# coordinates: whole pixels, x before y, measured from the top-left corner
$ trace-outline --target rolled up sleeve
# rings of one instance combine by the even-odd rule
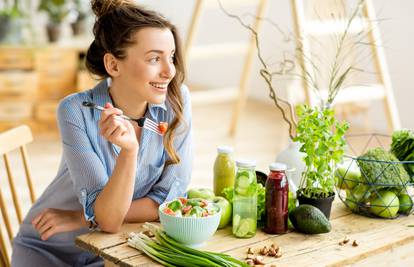
[[[177,129],[178,134],[175,139],[174,144],[176,150],[180,158],[180,163],[176,164],[172,164],[165,167],[158,182],[151,189],[147,196],[159,204],[184,195],[191,178],[192,164],[193,156],[192,125],[191,104],[189,92],[187,87],[183,86],[182,91],[184,107],[183,113],[185,122]]]
[[[108,175],[105,166],[98,156],[92,145],[91,141],[86,132],[86,123],[80,107],[80,101],[76,101],[73,97],[66,97],[60,104],[57,111],[59,128],[63,145],[63,157],[68,168],[73,184],[74,190],[78,198],[80,203],[83,207],[86,221],[92,221],[95,225],[94,205],[96,198],[104,187],[108,180]]]

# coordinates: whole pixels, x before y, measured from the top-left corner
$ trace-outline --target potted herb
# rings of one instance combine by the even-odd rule
[[[8,1],[10,0],[5,0],[3,7],[0,11],[0,42],[17,43],[21,42],[22,38],[22,24],[21,17],[22,19],[22,14],[19,9],[18,0]]]
[[[49,42],[55,42],[59,39],[61,31],[61,23],[66,17],[69,12],[68,6],[65,0],[41,0],[37,10],[47,12],[49,21],[46,26]]]
[[[325,215],[329,219],[332,201],[334,200],[335,178],[334,174],[337,164],[341,162],[344,152],[346,143],[344,136],[349,127],[348,123],[344,122],[340,123],[335,119],[333,109],[329,107],[315,107],[311,108],[301,104],[297,109],[298,123],[296,129],[296,136],[294,139],[302,144],[300,151],[305,153],[304,162],[305,160],[306,168],[302,175],[302,179],[297,192],[297,198],[300,204],[309,204],[318,207]]]

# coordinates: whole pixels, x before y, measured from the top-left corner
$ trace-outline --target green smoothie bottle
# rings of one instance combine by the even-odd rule
[[[257,180],[255,172],[255,162],[251,161],[241,160],[240,161],[236,161],[237,171],[234,188],[233,207],[233,235],[239,238],[249,238],[255,235],[257,227],[257,196],[256,192],[257,188]]]
[[[224,196],[222,192],[224,188],[229,187],[233,187],[235,180],[235,163],[232,157],[233,149],[227,146],[219,146],[217,149],[218,154],[215,160],[214,167],[214,192],[216,196]]]

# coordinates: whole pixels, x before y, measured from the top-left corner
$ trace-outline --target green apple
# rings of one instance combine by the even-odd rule
[[[357,186],[361,179],[361,173],[355,161],[349,162],[351,161],[347,161],[342,164],[338,165],[336,171],[335,170],[336,181],[336,185],[341,189],[347,189],[349,190]]]
[[[397,212],[404,214],[409,214],[413,206],[413,201],[410,195],[406,194],[402,194],[398,196],[399,200],[399,205],[400,203],[399,211]]]
[[[222,211],[220,221],[218,228],[222,228],[226,226],[230,223],[232,215],[232,206],[230,202],[226,199],[223,197],[217,196],[213,198],[213,203],[217,204],[221,209]]]
[[[200,188],[198,189],[190,189],[187,191],[187,195],[188,199],[197,198],[205,199],[208,200],[212,200],[215,196],[214,192],[210,189],[206,188]]]
[[[396,216],[400,206],[399,200],[397,196],[394,192],[390,191],[383,190],[379,192],[378,191],[378,196],[371,201],[371,204],[370,211],[375,215],[386,218],[393,218]]]

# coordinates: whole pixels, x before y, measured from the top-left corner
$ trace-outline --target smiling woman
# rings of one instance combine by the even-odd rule
[[[184,71],[180,42],[175,27],[158,13],[146,10],[128,1],[116,0],[94,0],[91,5],[97,17],[93,30],[95,37],[87,53],[86,64],[90,72],[101,77],[102,81],[94,89],[69,96],[62,100],[58,109],[58,121],[62,139],[63,155],[57,176],[30,210],[14,240],[12,260],[13,266],[103,266],[101,259],[74,247],[74,237],[96,227],[107,232],[117,232],[123,222],[144,222],[158,219],[158,206],[162,203],[183,195],[190,179],[192,154],[191,111],[188,89],[183,85]],[[166,122],[169,126],[163,137],[140,127],[133,121],[124,120],[120,114],[136,119],[145,117],[157,122]],[[81,107],[85,101],[104,107],[103,111]]]

